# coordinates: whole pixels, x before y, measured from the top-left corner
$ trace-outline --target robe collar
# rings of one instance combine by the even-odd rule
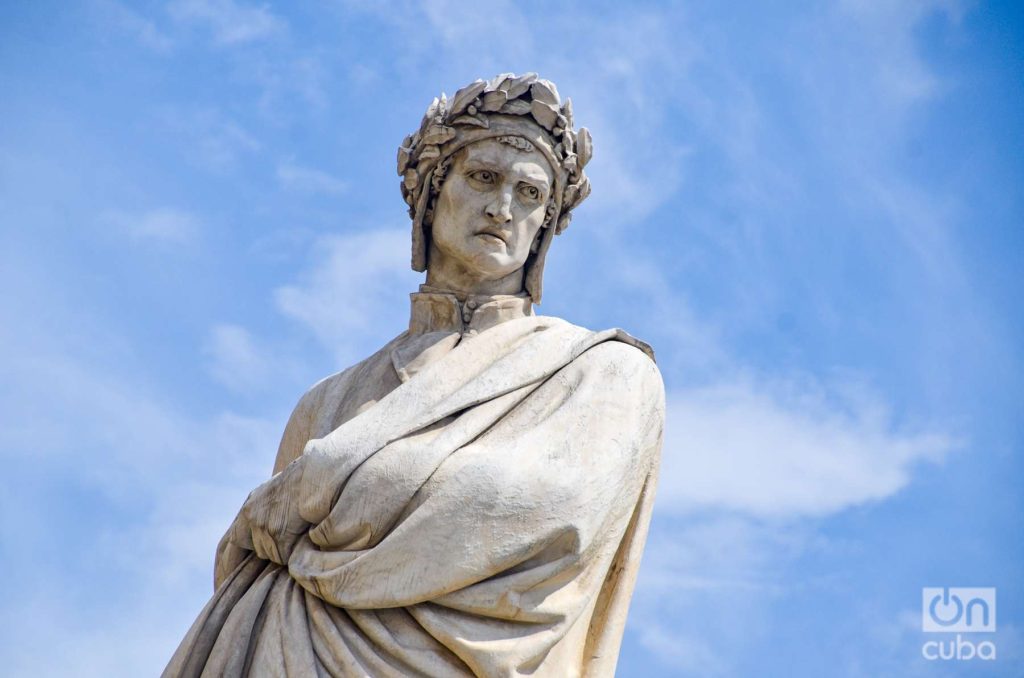
[[[391,360],[400,380],[404,382],[451,351],[456,345],[506,321],[534,315],[531,297],[525,293],[517,295],[471,295],[461,302],[452,292],[421,285],[419,292],[411,294],[410,322],[406,340],[391,350]]]
[[[409,335],[442,332],[475,335],[506,321],[534,315],[531,297],[524,293],[516,295],[470,295],[462,302],[451,292],[421,284],[419,291],[411,294],[411,306]]]

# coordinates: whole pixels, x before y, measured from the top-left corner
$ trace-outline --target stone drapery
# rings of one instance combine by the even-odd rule
[[[664,414],[664,396],[660,376],[644,345],[618,330],[592,332],[557,319],[533,316],[529,301],[520,295],[463,299],[428,289],[414,295],[411,328],[365,361],[316,385],[299,403],[285,431],[275,470],[295,477],[291,490],[310,526],[283,567],[250,555],[229,571],[220,563],[218,588],[171,660],[164,676],[460,676],[612,676],[653,499]]]

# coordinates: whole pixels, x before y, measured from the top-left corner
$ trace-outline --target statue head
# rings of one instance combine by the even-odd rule
[[[575,133],[570,99],[562,103],[554,84],[531,74],[518,77],[505,73],[488,82],[477,81],[459,90],[450,101],[443,94],[430,105],[418,131],[406,137],[398,151],[398,173],[403,177],[402,190],[413,223],[412,268],[417,271],[427,270],[431,251],[463,258],[466,265],[484,276],[498,277],[522,270],[523,288],[537,304],[541,300],[543,265],[552,239],[569,225],[572,210],[590,193],[590,184],[583,171],[592,154],[591,137],[584,127]]]

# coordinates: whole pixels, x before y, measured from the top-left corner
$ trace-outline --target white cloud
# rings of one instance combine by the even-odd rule
[[[331,195],[338,195],[344,193],[348,188],[347,182],[324,171],[301,166],[290,161],[286,161],[279,164],[277,168],[277,177],[282,186],[290,190],[308,193],[319,193]]]
[[[142,45],[147,48],[159,53],[168,53],[174,45],[174,41],[151,20],[143,16],[137,12],[114,0],[94,0],[92,5],[97,13],[99,19],[118,31],[133,37]]]
[[[167,13],[179,30],[174,30],[174,26],[159,26],[168,22],[165,16],[160,22],[115,0],[93,0],[91,4],[98,18],[113,29],[132,36],[144,47],[160,53],[168,53],[175,47],[176,39],[181,37],[181,27],[196,26],[206,31],[215,44],[226,46],[240,45],[272,38],[287,32],[288,24],[265,4],[256,5],[232,0],[174,0],[166,6]]]
[[[527,19],[517,4],[503,0],[484,4],[468,4],[452,0],[443,0],[436,2],[420,3],[419,7],[431,29],[445,46],[456,51],[469,50],[476,55],[494,63],[498,54],[509,62],[519,62],[536,53],[535,36]],[[497,31],[493,30],[495,16],[501,16],[503,30]]]
[[[790,384],[781,389],[740,381],[668,394],[668,427],[659,492],[659,509],[667,511],[690,509],[721,509],[765,517],[825,516],[856,505],[886,499],[906,486],[917,463],[937,463],[959,443],[947,435],[897,431],[885,411],[884,399],[864,397],[854,402],[837,402],[818,387]]]
[[[216,43],[224,45],[233,45],[256,41],[272,37],[285,31],[287,26],[284,20],[272,13],[266,5],[256,6],[231,0],[175,0],[168,9],[173,19],[182,23],[192,23],[204,26],[211,34]]]
[[[303,273],[296,284],[284,286],[275,291],[274,298],[279,310],[308,328],[324,346],[346,365],[364,356],[358,354],[368,346],[377,347],[406,328],[408,310],[407,293],[415,289],[421,275],[410,271],[410,235],[406,229],[363,231],[355,234],[322,238],[314,247],[314,260],[310,269]]]
[[[187,154],[189,160],[212,172],[225,173],[234,170],[243,158],[257,153],[261,148],[261,142],[239,124],[216,109],[172,109],[163,111],[161,118],[163,124],[182,139],[181,150]]]
[[[201,221],[194,215],[185,211],[168,207],[163,207],[147,211],[134,213],[117,210],[112,210],[102,213],[103,220],[113,225],[134,240],[141,241],[147,240],[164,243],[183,244],[191,243],[198,237]]]
[[[736,663],[771,635],[781,604],[792,596],[833,589],[835,573],[796,569],[797,561],[842,549],[820,533],[822,520],[853,507],[885,500],[907,486],[919,464],[941,463],[960,443],[946,434],[901,429],[894,424],[884,399],[851,380],[823,385],[810,378],[779,383],[739,377],[719,379],[707,387],[673,391],[667,394],[667,427],[655,517],[627,631],[664,666],[686,676],[730,676],[741,672]],[[895,656],[909,635],[903,632],[898,641],[861,638],[856,647],[887,645]],[[864,627],[878,627],[877,613]]]
[[[215,379],[232,390],[244,393],[259,390],[266,386],[274,363],[268,352],[260,346],[246,329],[240,326],[231,324],[218,324],[211,329],[210,334],[204,346],[204,352],[209,359],[208,368]]]
[[[834,19],[847,25],[853,22],[856,38],[869,44],[871,52],[859,60],[867,63],[870,67],[858,75],[871,79],[869,88],[883,95],[874,103],[891,106],[893,110],[901,110],[915,103],[932,98],[941,88],[941,82],[918,49],[917,27],[929,14],[941,13],[958,23],[964,11],[964,3],[954,0],[920,0],[916,2],[872,2],[864,0],[841,0],[835,7]]]

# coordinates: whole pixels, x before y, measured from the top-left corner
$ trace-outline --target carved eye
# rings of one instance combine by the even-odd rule
[[[478,170],[471,173],[469,176],[473,179],[481,183],[488,184],[494,183],[495,179],[494,173],[488,170]]]
[[[521,185],[520,191],[522,195],[531,200],[536,201],[540,199],[540,192],[538,188],[534,186],[527,184]]]

